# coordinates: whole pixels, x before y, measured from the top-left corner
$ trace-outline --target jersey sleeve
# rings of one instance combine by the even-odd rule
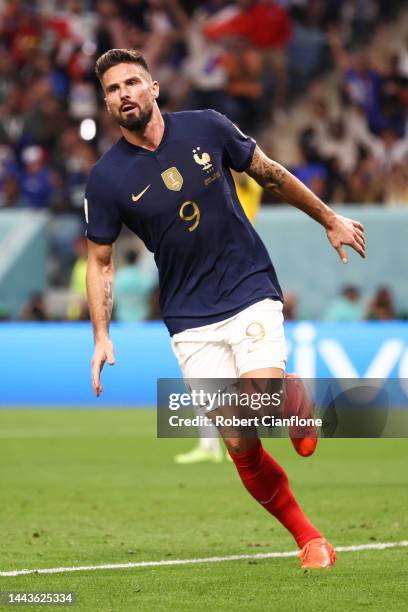
[[[251,162],[254,151],[257,143],[250,137],[246,135],[225,116],[215,111],[210,111],[211,115],[217,135],[222,139],[223,154],[226,164],[235,171],[241,172],[248,168]]]
[[[116,200],[115,192],[110,184],[97,168],[93,167],[86,186],[84,206],[86,225],[87,223],[86,234],[87,238],[94,242],[101,244],[111,244],[115,242],[120,232],[122,223],[119,206]]]

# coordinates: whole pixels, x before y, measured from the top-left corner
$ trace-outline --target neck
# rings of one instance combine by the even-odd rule
[[[153,108],[152,116],[145,128],[143,132],[139,132],[131,131],[123,127],[120,128],[124,137],[129,143],[152,151],[158,148],[163,137],[165,126],[163,118],[156,102],[155,101]]]

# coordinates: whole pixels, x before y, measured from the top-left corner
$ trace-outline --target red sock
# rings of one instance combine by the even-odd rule
[[[262,506],[279,520],[292,534],[301,549],[310,539],[322,537],[320,533],[307,518],[297,502],[289,486],[287,475],[280,465],[264,450],[260,441],[248,451],[238,453],[230,451],[230,455],[234,462],[244,485],[248,491]]]

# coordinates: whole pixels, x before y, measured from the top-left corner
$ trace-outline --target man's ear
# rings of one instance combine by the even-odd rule
[[[156,99],[159,97],[159,93],[160,89],[159,84],[157,81],[153,81],[152,84],[152,90],[154,98]]]
[[[108,98],[104,97],[104,100],[106,107],[108,113],[111,114],[111,111],[108,104],[107,99]]]

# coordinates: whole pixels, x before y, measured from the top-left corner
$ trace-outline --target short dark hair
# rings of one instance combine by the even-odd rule
[[[121,63],[133,63],[142,66],[146,72],[150,74],[147,62],[140,51],[129,49],[111,49],[99,57],[96,62],[95,68],[95,72],[99,80],[102,82],[102,78],[106,71],[112,67]]]

